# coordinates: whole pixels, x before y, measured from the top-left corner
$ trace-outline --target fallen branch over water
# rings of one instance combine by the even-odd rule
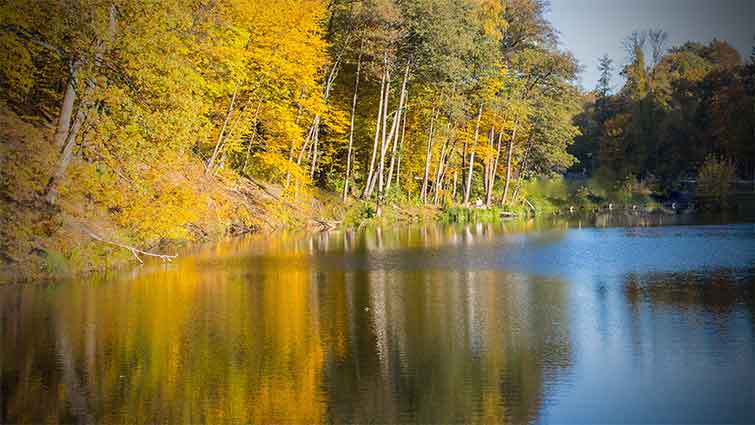
[[[322,231],[327,231],[335,229],[343,222],[340,220],[329,221],[327,220],[323,220],[312,218],[311,221],[317,225],[319,225]]]
[[[536,209],[530,201],[526,199],[524,199],[524,200],[528,206],[532,209],[533,213],[537,214],[537,210]]]
[[[101,242],[122,248],[130,251],[138,261],[142,264],[144,264],[143,260],[138,256],[141,254],[147,256],[156,257],[161,259],[166,262],[172,262],[172,260],[178,256],[176,255],[170,255],[153,253],[141,250],[132,246],[127,245],[107,240],[91,232],[87,232],[91,238]]]

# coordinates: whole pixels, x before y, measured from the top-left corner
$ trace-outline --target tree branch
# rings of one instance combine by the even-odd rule
[[[142,264],[144,264],[143,260],[139,257],[139,254],[160,258],[165,262],[172,262],[173,259],[177,257],[177,255],[158,254],[145,251],[139,249],[131,246],[107,240],[91,232],[87,232],[91,238],[101,242],[122,248],[130,251],[138,261]]]
[[[2,25],[0,28],[3,32],[11,33],[26,41],[53,52],[57,54],[61,57],[65,57],[66,55],[64,50],[47,42],[36,36],[33,32],[11,25]]]

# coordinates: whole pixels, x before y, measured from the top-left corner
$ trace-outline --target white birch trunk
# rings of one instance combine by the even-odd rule
[[[384,69],[381,81],[381,86],[377,117],[374,140],[370,163],[367,172],[367,177],[365,183],[365,187],[362,196],[364,198],[368,198],[373,178],[373,173],[375,162],[377,155],[378,145],[380,138],[380,133],[383,110],[383,100],[384,96],[387,60],[387,52],[384,57]]]
[[[512,167],[513,147],[514,147],[519,120],[517,119],[514,126],[512,133],[512,137],[510,142],[507,156],[506,171],[506,179],[502,201],[502,206],[506,206],[508,194],[510,184]]]
[[[429,175],[431,161],[432,155],[432,143],[434,127],[434,123],[437,115],[435,107],[434,107],[431,114],[431,120],[427,143],[427,148],[425,166],[423,181],[420,197],[422,202],[426,204],[427,191]]]
[[[357,103],[359,83],[363,50],[364,40],[361,41],[356,70],[354,92],[352,102],[351,116],[350,120],[349,141],[347,156],[347,163],[346,168],[343,194],[342,198],[345,203],[349,192],[349,185],[352,162],[353,138],[354,133],[355,117]]]
[[[470,158],[469,167],[467,175],[467,180],[465,184],[464,198],[463,202],[464,206],[468,206],[471,193],[471,184],[473,173],[474,162],[475,156],[475,150],[479,136],[479,130],[481,118],[482,110],[482,106],[480,106],[478,113],[477,121],[475,131],[473,143],[471,150]]]

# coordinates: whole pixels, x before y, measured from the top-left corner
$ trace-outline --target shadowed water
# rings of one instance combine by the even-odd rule
[[[520,225],[422,226],[333,232],[315,235],[280,234],[200,248],[167,267],[156,263],[130,271],[94,276],[79,281],[0,287],[0,423],[9,422],[231,422],[274,423],[498,422],[519,423],[610,422],[755,423],[755,226],[751,224],[696,226],[581,228],[580,224]]]

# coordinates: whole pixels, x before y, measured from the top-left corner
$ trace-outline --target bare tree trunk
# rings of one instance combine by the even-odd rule
[[[342,198],[345,203],[348,196],[352,160],[353,140],[355,117],[356,110],[360,75],[363,50],[364,43],[364,39],[362,39],[359,52],[355,79],[354,92],[353,96],[351,114],[349,136],[349,142],[347,156],[347,163],[345,175],[344,189]]]
[[[291,141],[288,158],[289,164],[286,173],[285,183],[284,190],[288,188],[290,184],[291,170],[290,168],[293,161],[293,156],[295,148],[294,145],[295,141],[292,139]],[[298,125],[302,114],[303,106],[299,100],[297,103],[297,113],[295,121],[295,125],[299,126]],[[303,98],[305,93],[305,89],[303,86],[300,91],[300,95],[299,99]]]
[[[486,165],[485,170],[486,174],[485,185],[485,197],[487,200],[487,194],[492,190],[492,186],[494,181],[491,174],[495,174],[494,168],[494,163],[495,157],[494,156],[486,158]],[[495,150],[495,134],[496,136],[494,125],[490,130],[488,136],[488,146],[491,150]]]
[[[384,141],[386,130],[386,118],[387,112],[386,105],[388,100],[386,92],[383,99],[383,106],[381,126],[381,137],[378,143],[378,154],[380,159],[377,161],[375,167],[372,171],[372,179],[368,188],[367,198],[371,197],[374,190],[380,177],[380,173],[382,172],[382,167],[384,156]],[[386,91],[389,90],[389,84],[386,82]]]
[[[62,140],[60,156],[53,174],[49,180],[45,192],[45,198],[48,203],[55,204],[57,196],[57,189],[64,176],[72,157],[79,131],[86,118],[86,112],[90,106],[87,99],[92,93],[95,87],[95,82],[92,80],[87,80],[85,95],[80,103],[78,110],[73,122],[67,132],[64,139],[62,137],[62,127],[66,127],[65,116],[68,112],[61,110],[61,118],[58,127]],[[97,64],[101,63],[105,47],[105,41],[113,41],[115,36],[116,26],[116,15],[117,11],[114,5],[111,5],[109,12],[109,18],[107,40],[100,40],[96,43],[95,50],[95,59]],[[75,68],[71,68],[65,95],[63,109],[66,109],[66,102],[73,104],[75,97],[75,89],[72,85],[75,80]],[[56,134],[55,144],[59,144],[58,134]],[[69,97],[69,88],[74,91]]]
[[[447,140],[445,140],[442,146],[438,163],[436,170],[436,174],[434,182],[433,191],[433,204],[436,205],[438,201],[440,188],[440,181],[443,170],[443,165],[446,154]]]
[[[466,183],[464,193],[464,200],[463,202],[464,206],[468,206],[471,193],[471,184],[473,173],[474,161],[475,155],[475,151],[477,143],[479,136],[479,130],[481,118],[482,110],[482,106],[480,106],[478,113],[477,121],[475,131],[473,142],[473,146],[471,148],[470,160]]]
[[[438,180],[438,186],[441,191],[445,185],[445,179],[449,166],[450,159],[452,154],[455,150],[456,144],[456,140],[447,147],[445,156],[441,162],[443,166],[440,176]],[[452,130],[449,129],[449,136]],[[435,203],[437,204],[438,199]]]
[[[315,130],[313,139],[312,148],[312,156],[311,163],[310,178],[314,178],[316,168],[318,159],[319,139],[319,119],[318,124]]]
[[[82,109],[85,105],[81,105],[72,125],[69,132],[62,151],[61,156],[56,166],[54,173],[50,179],[46,188],[46,201],[50,204],[55,204],[57,197],[57,190],[61,180],[64,176],[68,166],[73,157],[73,153],[78,133],[86,118],[86,115]]]
[[[390,88],[390,71],[387,74],[384,99],[383,104],[383,123],[382,138],[380,148],[380,160],[377,166],[376,175],[374,174],[369,190],[368,197],[370,197],[375,188],[376,182],[380,183],[378,194],[382,197],[384,182],[385,156],[390,143],[397,131],[397,120],[398,110],[394,111],[390,131],[387,130],[389,113],[388,112]]]
[[[439,193],[442,188],[442,182],[449,156],[453,149],[451,145],[449,147],[451,131],[451,123],[450,120],[447,124],[447,135],[441,148],[441,152],[436,173],[433,197],[433,204],[437,205],[439,198]]]
[[[236,98],[237,98],[240,87],[240,83],[238,81],[235,86],[231,101],[228,109],[214,149],[210,159],[208,161],[205,168],[205,174],[209,175],[212,171],[213,166],[222,148],[224,140],[224,134],[234,107]],[[249,36],[246,43],[245,49],[247,49],[251,42],[251,36]]]
[[[453,187],[452,198],[454,201],[455,203],[457,191],[457,187],[458,171],[454,170],[453,177]]]
[[[492,196],[493,188],[497,172],[498,165],[501,152],[503,130],[498,135],[496,150],[496,154],[490,176],[489,181],[489,187],[486,194],[486,206],[490,206],[492,200]]]
[[[466,168],[466,164],[468,147],[468,143],[465,137],[463,147],[461,154],[461,172],[462,194],[462,202],[463,200],[463,195],[465,190],[466,176],[467,172]]]
[[[432,153],[432,141],[434,129],[434,124],[437,114],[436,109],[434,106],[431,115],[431,120],[427,143],[427,147],[425,168],[422,186],[421,191],[421,201],[426,204],[427,191],[429,175]]]
[[[464,186],[464,196],[463,205],[468,208],[469,204],[469,201],[471,193],[471,185],[474,169],[475,152],[476,151],[472,150],[469,160],[469,165],[466,176],[467,180]]]
[[[57,196],[57,187],[65,172],[72,158],[74,148],[78,132],[85,118],[82,108],[86,105],[80,105],[73,123],[71,123],[71,119],[75,97],[75,85],[76,71],[73,65],[70,69],[70,75],[67,84],[56,133],[54,137],[54,143],[61,153],[61,156],[57,164],[53,174],[48,182],[45,192],[46,201],[51,204],[55,204]]]
[[[388,172],[385,183],[384,192],[388,192],[390,189],[393,173],[395,165],[398,146],[399,135],[397,130],[392,138],[393,142],[388,144],[392,145],[391,153],[388,168]],[[400,108],[397,112],[397,116],[401,114]],[[397,117],[394,121],[401,119]]]
[[[384,184],[384,168],[386,151],[388,146],[387,142],[390,138],[387,133],[388,113],[391,79],[390,71],[387,71],[385,97],[383,104],[384,109],[383,112],[383,121],[382,138],[380,146],[380,158],[377,171],[378,177],[377,179],[378,183],[378,196],[382,196]],[[391,138],[393,134],[393,127],[392,125],[391,134]],[[395,115],[393,122],[395,125]],[[373,187],[375,183],[373,178]],[[373,188],[369,190],[372,192]]]
[[[526,145],[527,147],[525,152],[523,161],[521,169],[517,176],[516,183],[514,190],[512,194],[512,200],[516,200],[521,184],[523,175],[525,174],[528,168],[529,162],[531,142],[534,132],[530,131]]]
[[[292,138],[290,145],[288,159],[289,163],[287,168],[285,180],[284,190],[288,188],[290,184],[291,172],[291,164],[293,163],[294,145],[295,142]]]
[[[487,194],[489,186],[490,169],[492,165],[492,160],[486,156],[484,161],[483,180],[483,188],[486,194]],[[494,130],[491,126],[490,132],[488,134],[488,146],[492,147],[493,144],[492,140],[494,136],[493,134]]]
[[[402,118],[405,114],[404,109],[405,101],[406,103],[407,92],[406,88],[409,72],[410,64],[407,62],[403,79],[399,101],[399,106],[397,111],[397,115],[394,120],[394,126],[396,130],[393,139],[391,156],[387,180],[387,184],[385,189],[386,193],[390,189],[395,163],[396,162],[397,148],[399,141],[398,124],[400,124]]]
[[[205,174],[209,175],[212,170],[215,161],[220,151],[221,144],[224,139],[224,134],[232,113],[238,93],[239,89],[239,83],[237,83],[234,90],[229,107],[226,113],[225,118],[218,137],[216,143],[215,147],[206,167]]]
[[[396,188],[399,189],[400,187],[400,171],[402,154],[403,148],[403,144],[405,135],[407,114],[404,111],[403,117],[403,121],[401,137],[399,144],[398,155],[396,167]]]
[[[301,149],[297,158],[297,166],[301,166],[304,155],[306,151],[309,146],[309,142],[313,136],[314,132],[315,126],[310,126],[309,130]]]
[[[245,172],[250,154],[252,145],[255,137],[257,133],[257,128],[259,113],[261,105],[261,98],[257,104],[255,115],[252,126],[253,130],[254,130],[250,138],[245,157],[242,169],[242,172],[246,173]]]
[[[506,173],[506,179],[502,201],[502,206],[506,205],[510,183],[512,167],[512,163],[513,149],[515,142],[519,120],[517,117],[512,133],[512,137],[510,142],[507,156]]]
[[[305,156],[308,158],[312,151],[312,145],[314,141],[314,136],[315,132],[319,125],[320,115],[314,115],[313,122],[310,126],[307,134],[300,150],[300,152],[297,158],[297,165],[301,166],[302,163]]]
[[[227,155],[224,149],[228,141],[233,139],[233,136],[238,125],[241,121],[249,105],[252,103],[253,99],[251,96],[246,102],[240,109],[238,114],[234,120],[231,126],[226,135],[223,139],[218,150],[219,154],[221,154],[221,158],[220,162],[216,168],[212,171],[213,175],[216,175],[218,171],[224,167],[225,161]],[[206,170],[207,173],[210,170]]]
[[[310,177],[313,178],[316,168],[317,162],[319,155],[319,132],[320,124],[322,119],[320,114],[316,114],[313,120],[310,132],[312,144],[311,147],[312,157],[310,163],[311,164]],[[332,88],[334,82],[340,69],[341,58],[343,53],[342,51],[336,59],[326,79],[324,92],[323,95],[323,101],[327,104]]]
[[[380,137],[380,133],[383,110],[383,103],[385,87],[385,83],[387,68],[387,53],[384,54],[384,68],[381,83],[381,88],[378,109],[378,114],[376,122],[375,134],[371,158],[362,198],[367,198],[370,193],[370,188],[373,178],[373,173]]]
[[[432,204],[437,207],[440,198],[439,197],[441,191],[443,186],[442,178],[439,175],[436,181],[435,180],[434,189],[433,200]]]
[[[304,150],[305,158],[310,161],[310,165],[311,163],[311,156],[313,151],[314,139],[314,134],[315,128],[316,127],[312,126],[309,133],[308,134],[308,139],[305,141],[307,148]]]
[[[57,128],[54,138],[54,144],[57,149],[62,151],[71,127],[71,119],[73,115],[74,103],[76,95],[75,90],[75,84],[76,72],[75,65],[70,64],[69,77],[66,86],[63,103],[60,111]]]

